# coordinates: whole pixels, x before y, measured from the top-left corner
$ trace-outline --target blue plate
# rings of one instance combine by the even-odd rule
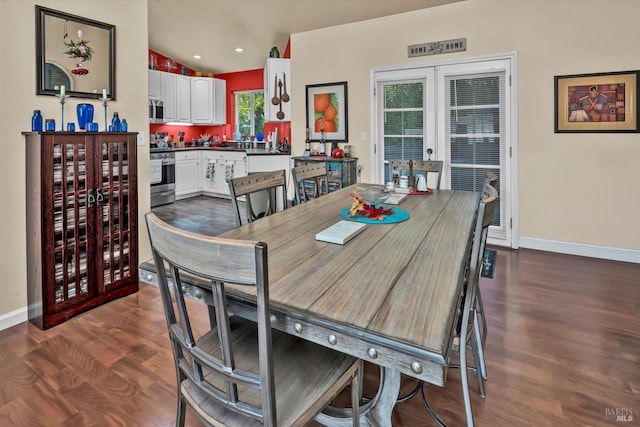
[[[347,220],[364,223],[371,224],[386,224],[397,223],[402,222],[410,218],[410,214],[406,211],[398,208],[392,208],[392,214],[385,216],[384,220],[376,220],[372,219],[359,215],[353,217],[349,216],[350,206],[341,210],[340,213],[341,217]]]

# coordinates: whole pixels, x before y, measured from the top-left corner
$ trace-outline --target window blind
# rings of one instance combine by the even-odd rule
[[[378,82],[376,90],[380,104],[377,110],[379,116],[377,121],[381,127],[378,134],[382,136],[382,150],[378,151],[379,164],[384,164],[384,180],[390,180],[391,176],[388,165],[388,159],[423,159],[426,126],[425,121],[425,85],[424,80],[404,80],[396,82]]]
[[[445,118],[445,155],[450,163],[449,183],[452,190],[482,191],[487,172],[497,175],[499,184],[502,170],[501,157],[506,152],[505,89],[505,73],[502,71],[489,73],[468,75],[455,75],[444,77]],[[493,225],[500,227],[500,199],[494,217]]]

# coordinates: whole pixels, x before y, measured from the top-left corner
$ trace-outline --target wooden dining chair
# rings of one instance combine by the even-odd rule
[[[483,196],[478,213],[473,242],[470,264],[468,270],[467,282],[466,287],[471,299],[470,303],[468,328],[465,335],[460,335],[460,342],[466,341],[474,355],[474,370],[478,376],[479,393],[481,397],[486,397],[484,381],[488,378],[484,353],[484,344],[487,328],[482,301],[479,283],[482,271],[488,229],[493,220],[498,197],[497,190],[486,182],[483,188]],[[480,330],[480,321],[483,325],[483,334]],[[460,354],[464,353],[462,346],[460,346]]]
[[[464,406],[467,422],[467,427],[473,427],[474,423],[470,395],[468,372],[475,373],[478,379],[480,396],[485,397],[484,384],[480,365],[481,343],[474,332],[477,328],[478,321],[475,309],[481,263],[480,255],[482,235],[482,227],[485,216],[486,203],[480,203],[477,215],[473,234],[470,243],[470,249],[466,264],[465,282],[463,288],[463,293],[458,312],[459,317],[455,336],[451,351],[458,351],[459,365],[449,364],[449,368],[460,368],[460,374]],[[423,388],[422,397],[424,405],[433,418],[442,424],[428,403]],[[472,350],[474,365],[470,366],[467,359],[467,350]]]
[[[205,425],[243,426],[302,426],[310,422],[351,381],[352,411],[354,426],[359,424],[358,389],[360,363],[358,359],[271,328],[270,316],[268,255],[267,244],[263,242],[234,240],[201,235],[178,229],[162,221],[152,213],[147,213],[146,219],[153,257],[158,272],[159,284],[177,375],[177,405],[176,426],[183,427],[187,404]],[[249,320],[230,315],[228,289],[234,285],[255,288],[255,305],[243,300],[241,309]],[[214,321],[208,322],[198,319],[208,314],[206,308],[202,310],[203,303],[213,308]]]
[[[412,168],[414,175],[417,173],[425,173],[425,177],[428,181],[428,174],[431,173],[436,175],[435,180],[436,183],[435,188],[440,189],[441,180],[443,165],[443,161],[427,160],[411,160],[413,163]],[[391,159],[389,162],[389,166],[390,174],[393,174],[393,170],[403,171],[407,174],[410,169],[409,159]],[[389,180],[393,180],[392,176]]]
[[[485,212],[483,220],[482,237],[480,253],[481,258],[480,260],[482,268],[485,255],[485,250],[489,227],[494,219],[496,207],[498,202],[499,194],[495,186],[495,180],[490,180],[488,176],[483,187],[483,196],[482,203],[485,204]],[[487,329],[487,323],[481,296],[479,288],[478,291],[477,306],[482,322],[483,331],[486,335]]]
[[[242,217],[240,211],[240,207],[238,198],[244,197],[246,210],[246,221],[251,222],[259,218],[275,213],[277,210],[278,200],[281,200],[283,209],[287,208],[286,177],[285,170],[275,170],[277,171],[262,172],[240,177],[232,178],[229,182],[229,187],[233,213],[237,227],[242,225]],[[264,211],[258,212],[255,211],[252,204],[259,204],[259,200],[265,203]]]
[[[296,204],[300,204],[324,194],[328,193],[328,179],[326,163],[310,163],[305,165],[294,167],[292,169],[293,180],[295,187],[295,198]]]
[[[474,423],[471,402],[468,376],[469,372],[475,373],[478,379],[479,387],[479,393],[481,397],[485,397],[483,370],[484,359],[482,347],[482,341],[477,333],[479,331],[477,315],[475,308],[477,302],[479,278],[481,270],[482,259],[481,255],[483,235],[483,224],[487,216],[486,211],[488,204],[481,202],[478,210],[473,233],[469,244],[470,248],[466,262],[463,291],[458,311],[458,321],[451,351],[458,352],[459,364],[448,363],[448,368],[460,368],[464,408],[467,421],[467,427],[473,427]],[[424,388],[424,382],[420,381],[415,389],[404,398],[407,399],[421,391],[423,404],[433,419],[440,425],[444,425],[428,402]],[[467,360],[467,350],[472,352],[474,364],[470,366]],[[452,360],[450,355],[447,360]]]

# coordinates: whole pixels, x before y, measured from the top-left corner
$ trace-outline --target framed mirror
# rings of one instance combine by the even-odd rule
[[[36,33],[37,95],[60,95],[60,86],[64,85],[66,95],[76,97],[102,99],[104,89],[108,98],[115,99],[115,27],[116,26],[46,8],[36,5]]]

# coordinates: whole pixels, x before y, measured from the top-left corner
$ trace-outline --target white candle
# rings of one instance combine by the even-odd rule
[[[65,85],[61,85],[60,88],[60,97],[65,96]]]
[[[104,89],[102,91],[102,99],[106,100],[107,98],[107,91],[108,90]]]

